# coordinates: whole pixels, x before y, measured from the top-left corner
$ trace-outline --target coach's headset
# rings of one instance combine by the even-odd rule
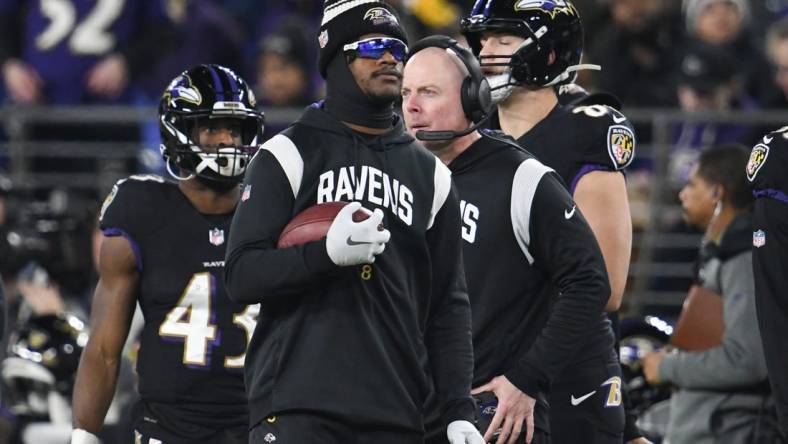
[[[432,47],[441,48],[456,56],[465,67],[468,73],[462,84],[460,94],[463,111],[465,115],[473,123],[470,127],[461,131],[419,131],[415,134],[417,139],[424,141],[447,140],[464,136],[480,128],[491,115],[492,101],[490,87],[481,70],[479,63],[470,50],[460,46],[455,39],[442,35],[437,35],[424,38],[415,43],[411,48],[408,55],[408,59],[420,51]]]

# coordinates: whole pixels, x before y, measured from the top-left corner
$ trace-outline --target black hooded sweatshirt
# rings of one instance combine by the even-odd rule
[[[434,381],[444,421],[473,420],[473,402],[469,395],[473,365],[469,303],[464,281],[458,200],[447,168],[406,133],[397,116],[392,130],[378,137],[361,136],[315,104],[289,128],[267,142],[251,162],[243,186],[243,194],[231,227],[226,264],[226,283],[231,299],[245,304],[262,303],[260,316],[247,355],[245,368],[252,426],[269,415],[290,411],[311,412],[365,427],[382,427],[422,432],[422,408]],[[392,233],[385,250],[371,266],[337,267],[327,255],[325,239],[285,249],[275,249],[279,235],[293,216],[312,205],[330,201],[360,201],[365,208],[383,210],[385,227]]]

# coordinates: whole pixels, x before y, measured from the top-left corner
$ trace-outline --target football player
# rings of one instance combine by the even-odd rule
[[[788,198],[788,126],[766,135],[752,150],[746,170],[755,198],[753,233],[753,268],[755,280],[756,308],[770,382],[772,387],[778,412],[780,427],[784,433],[788,435],[788,351],[785,340],[788,330],[788,276]]]
[[[497,112],[493,119],[493,126],[516,138],[518,143],[559,174],[594,232],[603,254],[612,291],[605,309],[613,313],[621,306],[630,261],[632,227],[624,176],[621,171],[631,163],[635,152],[635,133],[627,118],[614,108],[602,104],[560,105],[556,87],[573,82],[578,70],[599,68],[594,65],[581,64],[583,29],[577,10],[569,0],[480,0],[475,3],[470,16],[461,21],[461,30],[476,55],[490,84]],[[561,439],[562,433],[576,433],[583,429],[578,423],[586,423],[589,403],[580,408],[570,404],[571,398],[559,377],[551,402],[551,421],[554,431],[553,439]],[[638,437],[633,418],[628,418],[627,441]],[[559,413],[570,422],[563,423],[554,414]]]
[[[470,310],[462,266],[459,204],[448,169],[409,136],[392,106],[399,96],[408,38],[391,5],[379,0],[326,0],[319,38],[319,70],[326,80],[326,100],[308,108],[296,122],[266,143],[252,162],[244,182],[251,196],[241,202],[234,218],[227,256],[226,281],[230,298],[247,303],[261,303],[261,315],[248,352],[246,379],[250,401],[251,440],[255,442],[423,444],[423,408],[433,386],[446,432],[453,444],[481,444],[482,438],[474,426],[474,405],[470,393],[473,361]],[[286,248],[276,248],[280,234],[294,215],[319,203],[353,200],[335,216],[324,238]],[[364,205],[372,216],[356,223],[351,215]]]
[[[407,64],[403,82],[403,112],[408,128],[417,137],[429,136],[424,145],[450,167],[460,195],[465,268],[472,310],[475,365],[473,393],[479,396],[486,440],[498,443],[550,442],[546,400],[557,376],[573,361],[594,362],[576,376],[595,376],[597,385],[574,393],[577,404],[598,404],[606,407],[595,419],[600,429],[579,442],[620,442],[624,416],[620,404],[620,369],[612,351],[613,334],[603,313],[610,291],[604,261],[592,231],[556,173],[499,131],[461,133],[470,125],[473,114],[466,105],[474,100],[466,96],[468,91],[481,91],[485,87],[467,86],[484,79],[477,66],[478,78],[463,71],[454,54],[466,53],[465,59],[475,63],[472,53],[456,46],[422,48],[418,42]],[[433,135],[444,133],[460,136],[452,139],[430,140]],[[594,363],[608,364],[600,369]],[[424,40],[439,42],[439,37]]]
[[[161,151],[177,184],[157,176],[133,176],[118,182],[104,202],[99,221],[104,234],[99,261],[100,279],[94,295],[91,319],[92,333],[81,360],[73,396],[74,426],[72,444],[95,444],[115,388],[119,359],[135,306],[138,302],[145,317],[137,363],[141,401],[134,407],[134,423],[138,441],[145,444],[163,443],[248,443],[248,412],[242,371],[247,343],[253,331],[259,305],[245,306],[229,300],[223,282],[224,254],[235,206],[244,196],[239,186],[251,158],[261,142],[264,115],[255,108],[255,98],[246,82],[230,69],[216,65],[200,65],[180,74],[166,89],[159,105],[159,122],[162,139]]]

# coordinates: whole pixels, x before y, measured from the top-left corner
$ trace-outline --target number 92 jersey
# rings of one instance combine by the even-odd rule
[[[87,73],[100,58],[115,52],[123,52],[138,39],[142,31],[167,25],[163,0],[0,0],[0,16],[16,18],[24,16],[24,23],[21,28],[22,48],[21,58],[34,67],[44,83],[45,95],[48,103],[83,103],[97,98],[88,95],[85,88]]]
[[[140,275],[138,298],[145,320],[138,357],[139,391],[143,402],[176,406],[192,415],[191,422],[207,426],[221,427],[244,424],[248,421],[243,371],[246,347],[255,325],[259,305],[245,306],[236,304],[228,298],[223,282],[224,259],[232,213],[220,215],[204,215],[198,212],[176,185],[156,176],[132,176],[117,183],[105,201],[100,214],[101,228],[106,236],[122,236],[128,239],[134,251]]]

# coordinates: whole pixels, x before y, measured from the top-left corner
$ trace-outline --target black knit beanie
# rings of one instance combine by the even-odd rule
[[[407,37],[404,29],[400,24],[395,11],[391,6],[380,0],[326,0],[318,39],[320,48],[319,57],[319,70],[324,79],[329,64],[337,51],[341,51],[344,45],[356,41],[361,35],[377,33],[400,39],[407,44]]]

